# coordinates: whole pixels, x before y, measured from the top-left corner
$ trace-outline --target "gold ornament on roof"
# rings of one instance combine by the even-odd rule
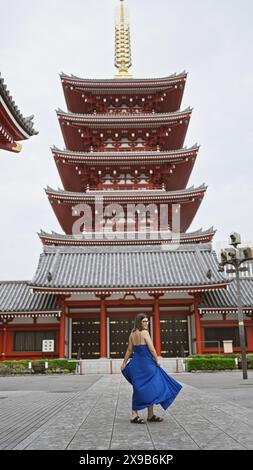
[[[124,6],[124,0],[120,0],[120,5],[116,11],[115,37],[115,67],[118,68],[118,74],[115,75],[114,78],[131,78],[132,76],[128,70],[132,66],[131,51],[130,31],[128,10]]]

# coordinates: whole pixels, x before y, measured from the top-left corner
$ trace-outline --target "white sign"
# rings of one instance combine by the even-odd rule
[[[51,340],[46,339],[48,340],[42,340],[42,352],[54,352],[54,340],[50,339]]]
[[[223,345],[224,353],[233,353],[233,341],[231,340],[223,340]]]

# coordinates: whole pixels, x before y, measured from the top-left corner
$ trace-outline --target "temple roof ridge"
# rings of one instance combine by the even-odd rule
[[[203,228],[198,229],[195,231],[190,232],[186,232],[186,235],[190,235],[203,234],[216,232],[216,229],[214,229],[214,226],[211,226],[210,228],[203,230]]]
[[[37,133],[39,132],[34,129],[34,124],[32,121],[34,117],[35,116],[31,115],[27,117],[23,116],[23,115],[16,104],[10,92],[7,88],[7,86],[4,82],[4,80],[1,76],[1,72],[0,74],[0,98],[2,97],[3,100],[5,104],[11,112],[12,112],[18,123],[30,136],[35,135],[39,134]]]

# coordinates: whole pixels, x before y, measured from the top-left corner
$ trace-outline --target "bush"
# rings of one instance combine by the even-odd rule
[[[194,371],[197,370],[225,370],[229,369],[231,370],[236,369],[236,364],[234,358],[220,357],[213,357],[209,358],[203,357],[199,357],[189,358],[187,361],[187,368],[188,372]]]
[[[0,375],[29,374],[30,372],[28,368],[28,361],[3,361],[1,362],[0,363]]]
[[[64,372],[64,370],[70,372],[74,372],[76,368],[76,361],[72,361],[63,359],[54,359],[48,361],[48,369],[52,371],[53,372]]]
[[[48,369],[44,369],[46,374],[59,373],[73,373],[76,368],[76,360],[54,359],[44,359],[42,360],[32,360],[10,361],[4,361],[0,362],[0,375],[5,375],[28,374],[32,374],[31,369],[27,368],[30,361],[34,365],[43,365],[48,361]]]

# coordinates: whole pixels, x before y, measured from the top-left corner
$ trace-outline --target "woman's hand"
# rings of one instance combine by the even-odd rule
[[[159,360],[156,360],[156,363],[158,367],[161,367],[161,364]]]
[[[125,369],[126,365],[124,362],[123,362],[121,366],[121,372]]]

